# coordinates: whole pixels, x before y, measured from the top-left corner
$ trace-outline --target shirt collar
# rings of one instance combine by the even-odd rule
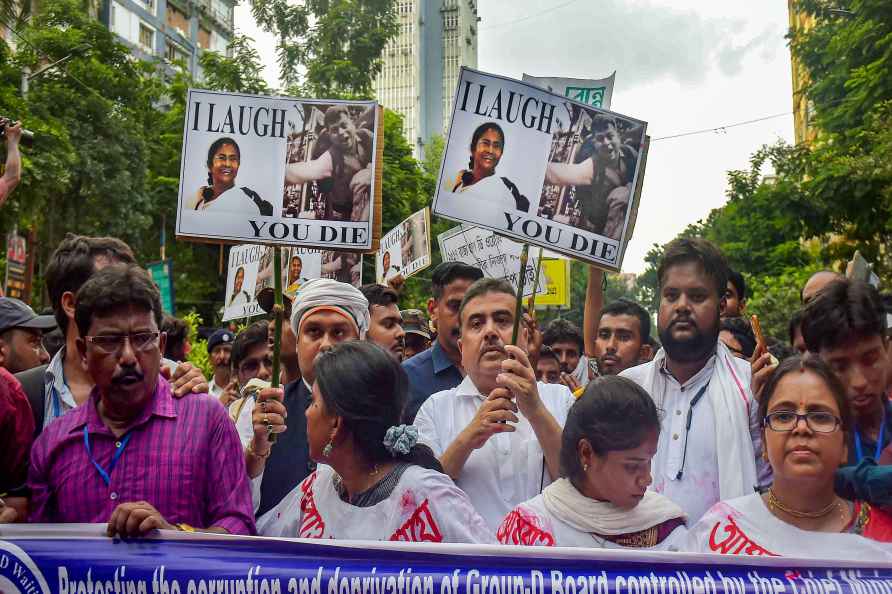
[[[434,372],[438,374],[450,368],[455,368],[455,366],[446,353],[440,344],[439,340],[435,340],[432,349],[432,360]]]
[[[164,378],[159,375],[158,381],[152,401],[128,429],[144,424],[153,416],[165,418],[176,418],[177,415],[170,385]],[[88,403],[72,410],[68,414],[73,415],[74,422],[72,426],[71,432],[81,431],[85,424],[91,432],[105,432],[109,431],[100,418],[97,407],[99,398],[98,390],[95,386],[91,391]]]
[[[478,389],[469,375],[466,375],[455,389],[455,396],[466,396],[483,398],[483,396]]]
[[[64,372],[64,362],[66,354],[66,346],[63,346],[52,358],[45,371],[45,394],[49,398],[54,390],[67,405],[74,407],[76,404],[66,382]]]
[[[682,385],[678,381],[671,372],[666,365],[666,357],[665,352],[662,348],[655,359],[659,372],[669,378],[681,387],[685,388],[696,385],[706,379],[708,380],[712,375],[715,366],[716,358],[716,353],[714,352],[703,367],[698,372]]]

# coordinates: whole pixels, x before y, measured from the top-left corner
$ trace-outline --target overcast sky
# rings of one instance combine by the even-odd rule
[[[654,139],[649,156],[637,224],[623,263],[624,272],[642,272],[646,253],[652,243],[663,243],[725,201],[727,170],[746,168],[750,155],[762,145],[782,139],[793,142],[790,55],[784,36],[788,27],[787,3],[770,0],[732,2],[709,0],[479,0],[479,69],[519,79],[524,71],[534,75],[601,78],[617,71],[611,109],[648,122],[648,134]],[[246,2],[236,6],[236,29],[254,38],[267,67],[265,73],[269,83],[277,87],[278,77],[273,38],[256,28]],[[788,115],[753,124],[681,138],[658,140],[665,136],[711,128],[783,113]]]

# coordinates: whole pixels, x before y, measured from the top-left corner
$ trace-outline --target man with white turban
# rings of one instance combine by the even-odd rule
[[[307,441],[305,411],[311,400],[312,385],[315,380],[314,363],[320,353],[343,341],[362,339],[369,327],[368,302],[361,292],[351,285],[329,279],[312,279],[302,285],[294,298],[290,323],[297,338],[297,352],[302,378],[286,385],[284,389],[268,388],[260,391],[251,418],[253,426],[253,437],[246,449],[246,464],[248,473],[252,480],[252,492],[257,518],[272,508],[313,470],[316,465],[310,460]],[[278,434],[276,442],[270,442],[269,435]]]

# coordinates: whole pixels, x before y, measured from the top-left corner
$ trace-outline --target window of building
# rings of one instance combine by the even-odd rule
[[[172,4],[168,3],[166,9],[166,21],[168,25],[176,30],[184,37],[188,39],[190,37],[188,33],[190,28],[189,20],[186,14]]]
[[[145,49],[151,52],[154,48],[154,35],[155,31],[145,23],[141,22],[140,21],[139,26],[138,43]]]
[[[174,63],[178,61],[185,61],[188,65],[189,55],[185,49],[172,41],[168,40],[166,43],[165,53],[165,57],[169,62]]]

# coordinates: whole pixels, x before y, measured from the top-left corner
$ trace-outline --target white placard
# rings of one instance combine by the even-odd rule
[[[438,235],[437,237],[443,261],[456,261],[480,268],[486,277],[508,280],[516,292],[518,287],[518,276],[522,244],[496,234],[491,230],[478,227],[460,225]],[[533,280],[535,276],[539,252],[539,248],[534,247],[529,250],[526,268],[526,279],[524,285],[524,297],[532,296],[533,292]],[[548,292],[545,281],[540,275],[537,294]]]
[[[610,110],[615,78],[615,72],[608,77],[601,79],[588,79],[553,77],[538,77],[523,73],[522,80],[545,90],[594,107]]]
[[[185,120],[176,235],[201,241],[225,241],[307,246],[330,249],[372,250],[375,204],[380,198],[380,180],[376,179],[378,108],[374,101],[310,100],[249,95],[190,89]]]
[[[431,265],[430,240],[430,221],[428,207],[414,213],[382,237],[381,246],[376,255],[376,282],[383,284],[398,276],[409,278]]]
[[[622,257],[631,232],[640,189],[641,155],[645,142],[646,122],[587,106],[522,82],[463,68],[454,100],[452,119],[432,210],[433,214],[490,229],[502,234],[586,261],[608,270],[620,271]]]

